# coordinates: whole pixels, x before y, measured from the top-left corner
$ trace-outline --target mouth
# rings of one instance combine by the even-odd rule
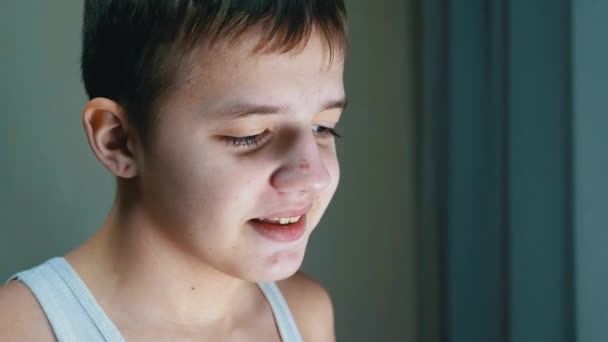
[[[276,242],[291,242],[299,240],[305,234],[307,218],[308,213],[311,207],[309,207],[305,210],[293,213],[288,213],[285,215],[271,215],[271,217],[257,218],[249,220],[249,224],[257,233],[266,238]]]
[[[249,222],[253,229],[262,236],[276,242],[291,242],[299,240],[304,235],[306,228],[306,215],[300,217],[292,223],[291,220],[287,223],[283,224],[279,220],[278,222],[265,219],[251,219]]]
[[[299,220],[304,216],[302,215],[299,216],[291,217],[278,218],[280,217],[274,218],[267,218],[253,219],[261,223],[265,223],[279,225],[285,226],[299,222]]]

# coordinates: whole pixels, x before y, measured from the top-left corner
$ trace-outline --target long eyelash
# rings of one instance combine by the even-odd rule
[[[259,134],[250,136],[238,137],[229,137],[231,136],[224,137],[227,143],[235,147],[244,147],[257,146],[267,137],[270,132],[267,130]]]
[[[321,137],[332,137],[341,138],[342,136],[338,133],[337,133],[335,129],[329,127],[321,126],[317,126],[319,129],[319,131],[316,131],[315,134]]]
[[[224,137],[226,142],[234,147],[249,147],[258,145],[267,138],[270,132],[267,130],[259,134],[250,136],[238,137],[234,137],[228,136]],[[329,127],[321,126],[315,126],[319,129],[314,133],[318,136],[324,138],[332,137],[341,138],[342,136],[334,129]]]

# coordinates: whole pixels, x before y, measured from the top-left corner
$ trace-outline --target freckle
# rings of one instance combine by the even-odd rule
[[[191,290],[195,290],[196,288],[195,287],[191,287]]]

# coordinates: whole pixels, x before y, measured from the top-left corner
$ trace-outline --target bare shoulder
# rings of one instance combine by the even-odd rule
[[[322,287],[318,282],[302,272],[298,272],[290,277],[277,283],[282,293],[285,298],[301,332],[304,341],[317,341],[321,342],[330,341],[335,341],[334,320],[333,307],[331,298],[327,290]]]
[[[13,281],[3,286],[0,286],[0,341],[55,341],[54,335],[50,326],[42,310],[34,296],[30,291],[23,283],[17,281]]]

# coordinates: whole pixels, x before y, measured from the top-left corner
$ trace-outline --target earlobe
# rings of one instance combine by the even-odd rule
[[[113,101],[105,98],[96,98],[89,101],[84,108],[82,118],[86,136],[90,146],[97,159],[111,172],[118,177],[127,178],[131,178],[137,175],[137,165],[135,157],[134,142],[135,137],[129,128],[129,126],[126,114],[120,105]]]

